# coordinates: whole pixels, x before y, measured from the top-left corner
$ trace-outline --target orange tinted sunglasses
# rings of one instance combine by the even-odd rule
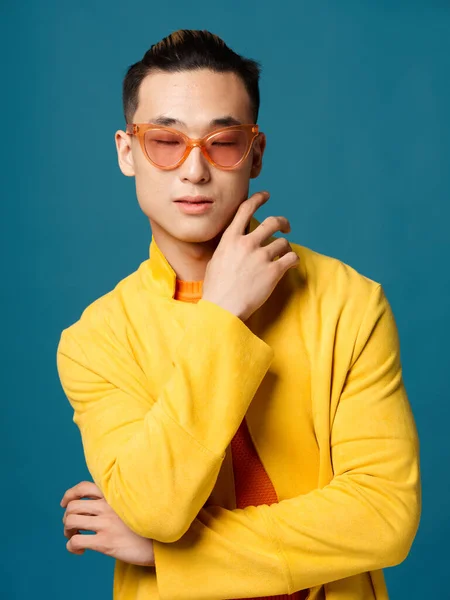
[[[138,138],[142,150],[149,162],[159,169],[170,170],[179,167],[186,159],[194,147],[199,147],[202,153],[211,165],[220,169],[229,170],[237,168],[247,157],[256,138],[259,134],[259,127],[255,124],[234,125],[215,130],[202,138],[194,139],[175,129],[168,127],[152,124],[132,124],[126,124],[126,134],[134,135]]]

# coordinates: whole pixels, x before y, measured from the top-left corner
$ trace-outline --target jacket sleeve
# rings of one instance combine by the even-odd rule
[[[268,596],[290,593],[365,572],[399,564],[407,556],[419,523],[421,502],[419,467],[419,448],[416,428],[402,379],[398,335],[393,315],[382,290],[380,286],[373,292],[356,340],[354,354],[331,426],[330,449],[334,474],[329,484],[312,492],[274,504],[230,510],[213,505],[203,508],[185,535],[174,544],[154,543],[159,594],[162,600],[214,599]]]
[[[87,466],[94,481],[102,491],[108,503],[131,529],[142,536],[171,543],[184,534],[209,496],[215,484],[226,450],[273,359],[273,349],[259,338],[236,316],[209,301],[200,300],[176,350],[167,382],[156,399],[149,393],[147,378],[128,347],[120,343],[107,324],[99,332],[73,326],[62,332],[57,351],[57,368],[62,387],[74,411],[73,419],[80,431]]]

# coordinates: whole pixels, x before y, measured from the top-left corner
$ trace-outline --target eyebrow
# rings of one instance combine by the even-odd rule
[[[153,119],[148,120],[147,122],[153,124],[169,127],[176,125],[186,127],[188,126],[182,121],[178,119],[164,116],[165,115],[161,115]],[[240,125],[243,123],[241,121],[230,115],[217,118],[210,121],[209,125],[210,127],[217,126],[223,126],[223,127],[235,125]]]

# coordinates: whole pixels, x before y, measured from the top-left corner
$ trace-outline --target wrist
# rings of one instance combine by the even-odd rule
[[[202,296],[202,299],[212,303],[216,305],[237,317],[242,320],[244,320],[244,312],[231,303],[227,302],[223,300],[216,300],[207,296]]]

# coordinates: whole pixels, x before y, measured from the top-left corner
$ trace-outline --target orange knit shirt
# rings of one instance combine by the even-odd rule
[[[244,417],[239,428],[231,442],[232,457],[235,486],[236,504],[237,508],[244,508],[251,505],[256,506],[263,504],[269,505],[278,502],[276,491],[260,460],[253,443]],[[176,300],[195,303],[202,297],[202,281],[185,281],[177,279],[175,295]],[[307,590],[290,595],[286,594],[249,600],[305,600],[307,596]]]

